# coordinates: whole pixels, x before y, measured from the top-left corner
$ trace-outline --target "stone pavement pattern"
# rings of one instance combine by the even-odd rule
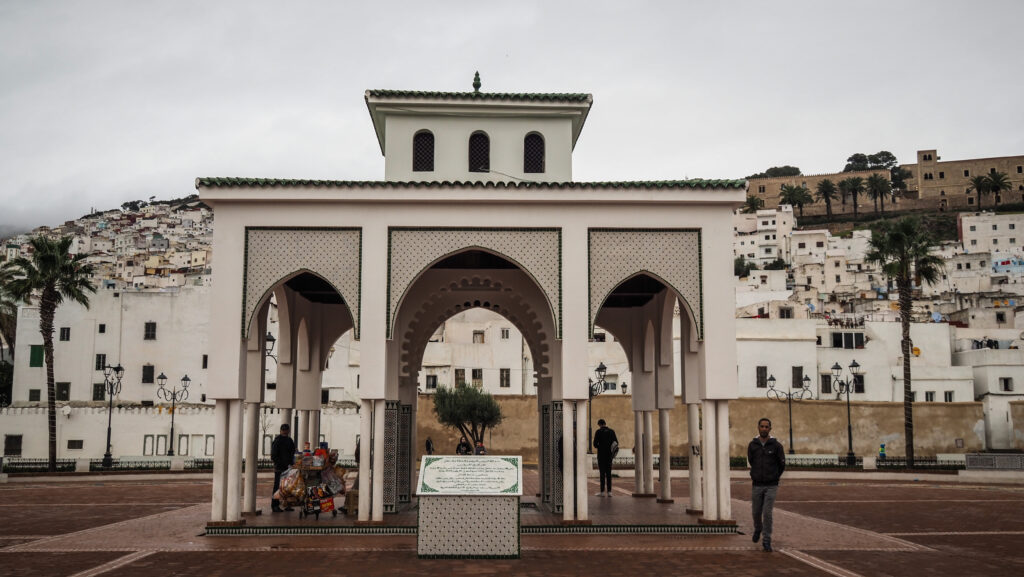
[[[951,482],[912,482],[903,482],[785,480],[776,503],[775,554],[764,554],[750,540],[749,483],[733,482],[733,509],[741,535],[523,535],[520,560],[417,560],[414,536],[206,537],[200,535],[209,516],[210,482],[172,479],[132,482],[86,477],[75,483],[15,482],[0,487],[0,576],[161,576],[183,575],[238,576],[324,574],[351,575],[544,575],[662,575],[673,574],[758,576],[861,575],[1024,575],[1024,487],[961,486]],[[673,479],[674,504],[666,505],[628,497],[629,479],[618,481],[614,499],[590,497],[593,523],[690,522],[684,515],[688,492],[685,479]],[[262,521],[284,524],[299,520],[291,515],[264,515]],[[261,481],[261,498],[270,488]],[[261,507],[269,511],[269,503],[260,498]],[[403,517],[387,516],[389,523]]]

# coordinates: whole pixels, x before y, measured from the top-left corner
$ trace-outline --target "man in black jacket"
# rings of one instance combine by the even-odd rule
[[[280,434],[273,440],[271,448],[271,459],[274,464],[274,482],[272,496],[272,512],[282,512],[279,500],[273,497],[278,491],[280,484],[281,475],[285,471],[292,465],[296,448],[295,442],[289,437],[290,427],[287,423],[281,425],[280,430]]]
[[[748,446],[748,460],[750,464],[750,475],[753,483],[752,494],[752,512],[754,525],[753,542],[757,543],[763,534],[762,544],[764,552],[772,552],[771,542],[772,534],[772,513],[780,479],[785,469],[785,454],[781,443],[769,435],[772,427],[770,419],[763,418],[758,421],[758,436],[753,439]]]
[[[611,428],[607,427],[606,423],[604,419],[598,419],[599,428],[594,434],[593,445],[597,450],[598,464],[600,480],[600,491],[596,496],[603,497],[612,497],[611,474],[613,460],[614,456],[613,443],[616,447],[618,443],[616,433]]]

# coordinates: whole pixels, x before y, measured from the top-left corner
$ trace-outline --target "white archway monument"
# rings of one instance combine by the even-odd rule
[[[486,282],[517,293],[493,305],[507,314],[533,315],[526,329],[550,357],[542,401],[559,415],[547,421],[551,438],[574,439],[561,454],[560,505],[564,521],[587,523],[587,431],[562,414],[587,422],[587,347],[595,321],[621,336],[634,373],[633,402],[641,437],[650,444],[653,411],[666,432],[674,371],[683,375],[685,404],[703,411],[701,442],[704,466],[696,481],[704,490],[690,501],[708,523],[731,522],[728,458],[728,401],[737,397],[734,306],[732,283],[732,211],[745,201],[746,181],[716,180],[572,182],[571,151],[593,100],[590,95],[453,93],[370,91],[365,95],[386,162],[385,180],[371,182],[225,178],[198,178],[199,197],[217,211],[211,341],[221,345],[210,358],[209,395],[216,400],[217,434],[211,523],[243,523],[242,514],[256,507],[251,499],[241,500],[242,437],[251,420],[243,421],[243,403],[262,403],[262,316],[270,293],[284,310],[278,371],[279,407],[297,410],[309,424],[317,418],[320,380],[327,350],[340,333],[352,327],[361,349],[361,433],[359,521],[380,524],[407,493],[409,417],[407,385],[419,343],[404,343],[409,334],[420,338],[431,322],[424,315],[442,316],[458,302],[435,291],[478,289],[466,272],[432,268],[440,259],[468,251],[488,252],[515,265],[515,271],[482,272]],[[465,164],[468,135],[482,129],[490,138],[490,172],[470,172]],[[433,172],[412,172],[411,150],[414,135],[425,128],[434,134]],[[635,276],[646,275],[664,289],[637,303],[608,295]],[[545,138],[545,173],[524,173],[523,138],[536,132]],[[677,299],[683,307],[683,366],[672,367],[671,312]],[[651,488],[649,467],[637,493]],[[430,302],[447,309],[429,312]]]

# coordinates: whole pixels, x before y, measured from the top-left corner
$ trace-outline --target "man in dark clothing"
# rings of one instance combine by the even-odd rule
[[[457,455],[473,455],[473,447],[466,438],[465,436],[462,436],[457,446],[455,451]]]
[[[599,428],[594,434],[593,445],[597,450],[599,474],[600,478],[600,491],[596,496],[603,497],[612,497],[611,472],[614,455],[613,444],[616,449],[618,442],[616,434],[611,428],[607,427],[606,423],[604,419],[599,419],[598,423]]]
[[[748,460],[750,464],[750,475],[753,483],[752,492],[752,512],[754,525],[753,542],[757,543],[763,534],[762,544],[764,552],[772,552],[771,542],[772,536],[772,513],[780,479],[785,469],[785,454],[781,443],[769,435],[772,427],[770,419],[763,418],[758,421],[758,436],[753,439],[748,446]]]
[[[272,512],[282,512],[279,500],[273,497],[278,491],[280,484],[281,475],[285,471],[292,465],[296,448],[295,442],[289,437],[290,427],[287,423],[281,425],[280,430],[280,434],[273,440],[271,448],[271,458],[274,464],[274,482],[272,496]]]
[[[435,449],[432,439],[428,436],[425,443],[425,450],[427,455],[433,455]]]

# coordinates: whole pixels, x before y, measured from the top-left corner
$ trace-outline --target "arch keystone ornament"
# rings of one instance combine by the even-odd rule
[[[589,296],[589,334],[593,337],[593,328],[598,314],[607,297],[624,281],[640,273],[651,273],[678,293],[694,322],[699,341],[704,339],[702,244],[701,229],[692,228],[670,229],[638,229],[590,228],[588,232],[590,289]]]
[[[245,227],[245,266],[242,308],[242,336],[247,337],[252,320],[259,304],[278,283],[299,272],[309,272],[321,277],[333,286],[341,296],[353,317],[355,338],[360,338],[360,305],[362,233],[361,228],[273,227]]]
[[[407,290],[423,272],[442,259],[465,250],[484,250],[506,259],[518,266],[535,281],[548,300],[555,318],[556,338],[561,337],[561,230],[557,228],[468,228],[446,227],[390,227],[388,239],[388,288],[387,337],[392,338],[398,308]]]

